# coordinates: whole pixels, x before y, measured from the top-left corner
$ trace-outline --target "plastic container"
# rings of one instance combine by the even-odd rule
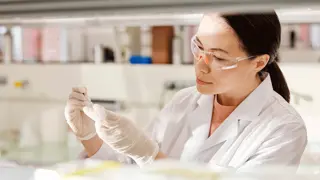
[[[12,48],[13,44],[13,40],[12,36],[11,31],[9,28],[6,33],[4,35],[4,62],[5,64],[9,64],[11,63],[13,59],[12,60],[13,56],[13,50]]]
[[[141,56],[131,56],[129,60],[130,63],[133,64],[151,64],[152,62],[152,61],[151,57]]]

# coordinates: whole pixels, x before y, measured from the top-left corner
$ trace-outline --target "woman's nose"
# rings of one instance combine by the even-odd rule
[[[205,64],[209,65],[209,63],[208,58],[204,55],[200,55],[199,60],[199,61],[203,60],[205,63]]]

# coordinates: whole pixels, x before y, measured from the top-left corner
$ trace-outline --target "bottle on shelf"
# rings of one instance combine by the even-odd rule
[[[13,42],[12,44],[13,37],[12,39],[11,29],[9,28],[7,28],[7,30],[5,34],[4,35],[4,42],[3,40],[4,44],[3,47],[4,51],[3,52],[4,56],[3,60],[4,58],[4,63],[6,64],[10,64],[12,61],[12,46]]]

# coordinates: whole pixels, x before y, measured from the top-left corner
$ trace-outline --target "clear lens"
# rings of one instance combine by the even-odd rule
[[[201,59],[200,54],[202,54],[204,53],[201,53],[201,49],[199,47],[196,43],[197,42],[192,41],[191,44],[191,50],[193,55],[195,59],[195,61],[199,61]]]
[[[214,55],[213,54],[210,58],[212,62],[211,64],[216,67],[218,67],[222,68],[235,65],[238,62],[234,60],[230,60],[232,59],[228,57],[224,57],[222,58],[221,56],[221,58]]]
[[[232,66],[236,65],[237,61],[238,60],[231,60],[233,59],[225,55],[222,55],[217,52],[206,52],[201,49],[200,48],[196,43],[197,42],[193,41],[191,43],[191,50],[194,57],[194,61],[197,62],[204,60],[206,64],[211,65],[213,68],[218,69],[226,69],[230,66]]]

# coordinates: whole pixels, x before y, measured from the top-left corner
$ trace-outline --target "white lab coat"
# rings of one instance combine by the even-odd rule
[[[160,114],[151,124],[147,130],[151,137],[160,144],[161,151],[169,157],[183,161],[188,161],[203,162],[216,169],[235,169],[251,167],[261,167],[261,165],[269,165],[278,164],[294,166],[298,166],[302,155],[307,143],[307,137],[306,128],[302,119],[292,106],[286,102],[282,97],[273,90],[271,80],[268,75],[263,82],[244,100],[214,132],[209,138],[208,136],[212,112],[213,101],[214,95],[202,95],[193,87],[182,90],[176,94],[170,103],[162,110]],[[130,163],[130,159],[115,153],[105,143],[101,148],[92,158],[108,160],[117,160],[123,162]]]

